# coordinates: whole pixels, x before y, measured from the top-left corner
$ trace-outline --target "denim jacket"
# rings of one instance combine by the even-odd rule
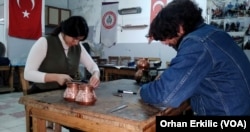
[[[141,86],[140,95],[142,100],[145,102],[160,108],[173,107],[177,107],[186,100],[190,99],[190,103],[193,111],[199,115],[217,115],[221,116],[228,115],[250,115],[250,63],[246,55],[242,50],[226,32],[209,25],[203,23],[194,31],[186,35],[182,40],[178,48],[176,57],[172,59],[170,67],[161,74],[160,79],[148,83]]]

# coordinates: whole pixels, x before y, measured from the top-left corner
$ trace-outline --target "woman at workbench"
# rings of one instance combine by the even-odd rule
[[[29,53],[25,67],[24,74],[24,78],[29,81],[33,83],[30,89],[29,88],[27,94],[32,94],[37,93],[44,92],[57,89],[66,89],[66,82],[69,82],[73,80],[78,71],[79,66],[79,62],[86,67],[91,74],[92,75],[89,81],[89,84],[96,88],[99,86],[100,80],[100,72],[98,67],[96,63],[92,59],[85,49],[79,42],[84,40],[87,38],[89,30],[86,20],[80,16],[73,16],[62,22],[49,36],[39,38],[32,47]],[[69,130],[74,131],[73,129]]]

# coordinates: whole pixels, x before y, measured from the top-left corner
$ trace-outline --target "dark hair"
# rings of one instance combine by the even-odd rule
[[[6,50],[6,49],[5,45],[1,42],[0,43],[0,57],[4,57]]]
[[[179,26],[182,25],[185,32],[185,34],[187,34],[193,31],[200,24],[204,22],[204,20],[202,17],[201,12],[202,14],[202,9],[198,7],[195,3],[190,0],[174,0],[167,5],[159,12],[150,25],[148,36],[152,37],[156,40],[160,40],[161,41],[166,39],[170,39],[174,37],[177,37],[177,34],[179,30]]]
[[[71,16],[70,18],[66,19],[66,20],[61,22],[59,26],[55,28],[53,32],[52,31],[51,35],[56,36],[61,32],[69,36],[74,37],[84,36],[84,39],[82,41],[86,39],[88,35],[89,30],[86,20],[81,16]]]

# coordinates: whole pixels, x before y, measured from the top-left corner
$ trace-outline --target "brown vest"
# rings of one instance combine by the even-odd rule
[[[56,73],[67,74],[74,78],[77,73],[79,66],[80,57],[81,51],[80,45],[73,46],[68,49],[68,58],[65,54],[64,49],[60,40],[57,36],[48,36],[46,37],[48,46],[47,47],[47,52],[46,56],[43,61],[38,70],[42,72],[51,73]],[[51,82],[49,83],[35,83],[35,86],[39,87],[41,89],[55,89],[60,87],[60,85],[56,82]]]

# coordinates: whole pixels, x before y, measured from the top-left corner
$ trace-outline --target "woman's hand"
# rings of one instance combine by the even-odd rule
[[[63,85],[67,82],[71,82],[73,80],[69,75],[65,74],[59,74],[53,73],[49,73],[47,74],[46,74],[45,78],[45,82],[56,82],[60,85],[62,86]]]
[[[98,87],[100,83],[100,79],[98,78],[100,78],[98,73],[96,71],[91,77],[89,81],[89,84],[93,86],[95,88],[97,88]]]
[[[67,82],[71,82],[73,80],[69,75],[65,74],[59,74],[57,81],[59,84],[60,85],[62,86],[63,85]]]

